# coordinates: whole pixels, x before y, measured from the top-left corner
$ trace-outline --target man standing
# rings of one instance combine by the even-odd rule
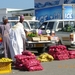
[[[21,23],[25,33],[25,38],[26,36],[27,31],[24,29],[24,21],[25,17],[22,15],[20,15],[20,19],[18,23],[19,25]],[[27,49],[26,48],[26,44],[25,41],[27,40],[23,39],[23,50]]]
[[[13,59],[14,62],[15,60],[14,56],[20,54],[22,54],[23,50],[24,50],[23,45],[23,41],[26,40],[25,31],[24,33],[23,24],[19,22],[15,25],[9,30],[10,40],[11,49],[10,50],[12,59]]]
[[[21,24],[22,26],[20,27],[24,28],[23,24],[24,18],[24,17],[25,16],[21,15],[18,23],[16,24]]]
[[[3,41],[4,51],[5,57],[10,57],[10,49],[9,36],[9,30],[11,27],[12,26],[8,23],[8,19],[5,15],[3,18],[3,22],[0,26],[0,33],[2,36]]]
[[[20,21],[18,22],[23,23],[24,19],[24,16],[22,14],[20,17]]]

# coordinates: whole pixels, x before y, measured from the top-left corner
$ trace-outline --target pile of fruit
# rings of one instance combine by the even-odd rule
[[[53,60],[54,60],[53,56],[51,56],[51,55],[47,53],[44,53],[40,55],[37,59],[41,62],[49,62]]]
[[[1,57],[0,62],[12,62],[12,59],[6,58],[2,58]]]

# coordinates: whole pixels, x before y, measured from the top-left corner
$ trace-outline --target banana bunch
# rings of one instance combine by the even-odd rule
[[[55,59],[51,56],[51,55],[47,53],[44,53],[40,55],[37,59],[41,62],[49,62],[53,60]]]
[[[11,62],[12,60],[13,59],[6,58],[2,58],[1,57],[0,62]]]

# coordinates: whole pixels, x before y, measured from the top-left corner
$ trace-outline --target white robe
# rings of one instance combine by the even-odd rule
[[[10,47],[11,57],[15,62],[15,60],[14,56],[20,54],[22,54],[23,48],[23,39],[26,39],[25,33],[23,27],[24,26],[20,23],[17,23],[16,25],[12,27],[9,31],[10,39]]]

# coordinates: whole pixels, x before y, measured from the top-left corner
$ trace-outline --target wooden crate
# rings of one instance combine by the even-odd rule
[[[46,36],[40,36],[40,40],[43,41],[48,41],[48,37]]]
[[[32,37],[32,41],[40,41],[40,37]]]

